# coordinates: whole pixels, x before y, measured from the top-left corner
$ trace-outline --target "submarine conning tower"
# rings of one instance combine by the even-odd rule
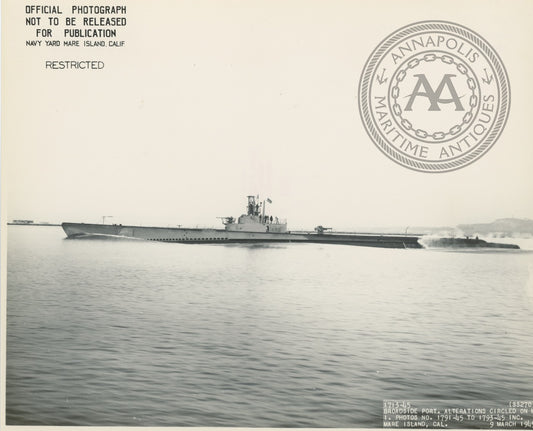
[[[249,195],[247,198],[246,213],[241,215],[238,219],[236,223],[227,223],[225,229],[229,231],[255,232],[276,233],[285,233],[287,230],[287,225],[286,220],[281,220],[273,216],[266,213],[266,207],[267,203],[271,204],[273,202],[268,198],[260,203],[259,196]]]
[[[256,200],[255,196],[249,195],[251,196],[247,196],[248,203],[247,206],[247,215],[253,215],[258,216],[259,214],[259,206],[258,202],[256,205]]]

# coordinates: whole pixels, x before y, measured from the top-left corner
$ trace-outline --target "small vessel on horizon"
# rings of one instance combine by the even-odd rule
[[[68,238],[79,238],[98,235],[143,239],[153,241],[187,243],[280,243],[305,242],[331,244],[339,244],[388,248],[423,248],[418,241],[420,236],[405,234],[400,235],[373,233],[364,234],[350,233],[336,233],[322,226],[317,226],[314,231],[288,231],[286,220],[266,214],[266,203],[273,203],[269,198],[260,202],[258,196],[248,195],[247,199],[246,212],[236,219],[232,217],[220,217],[225,229],[132,226],[117,224],[94,224],[65,222],[61,225]]]

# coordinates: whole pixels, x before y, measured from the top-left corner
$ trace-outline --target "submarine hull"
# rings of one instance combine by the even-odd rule
[[[256,232],[234,231],[223,229],[205,229],[158,227],[132,226],[63,222],[62,227],[68,238],[109,237],[133,238],[154,241],[183,243],[187,244],[210,243],[282,243],[303,242],[389,248],[422,248],[418,241],[418,236],[374,234],[366,234],[362,235],[354,234],[319,233],[303,232],[285,232],[281,233],[267,232]]]
[[[519,249],[520,247],[514,244],[488,242],[484,240],[476,238],[440,238],[438,239],[433,239],[425,241],[428,247],[435,248],[482,248],[505,249]]]

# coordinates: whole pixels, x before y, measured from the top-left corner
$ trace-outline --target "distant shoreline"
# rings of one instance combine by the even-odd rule
[[[29,226],[53,226],[57,227],[62,225],[61,224],[43,223],[22,223],[8,222],[7,225]]]

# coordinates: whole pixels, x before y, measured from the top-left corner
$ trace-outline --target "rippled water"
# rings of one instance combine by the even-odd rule
[[[383,399],[486,400],[533,399],[533,253],[521,250],[461,252],[426,250],[393,250],[333,245],[301,244],[260,246],[171,244],[128,240],[65,240],[61,228],[11,226],[8,233],[7,374],[7,424],[12,425],[60,425],[322,427],[381,427]]]

